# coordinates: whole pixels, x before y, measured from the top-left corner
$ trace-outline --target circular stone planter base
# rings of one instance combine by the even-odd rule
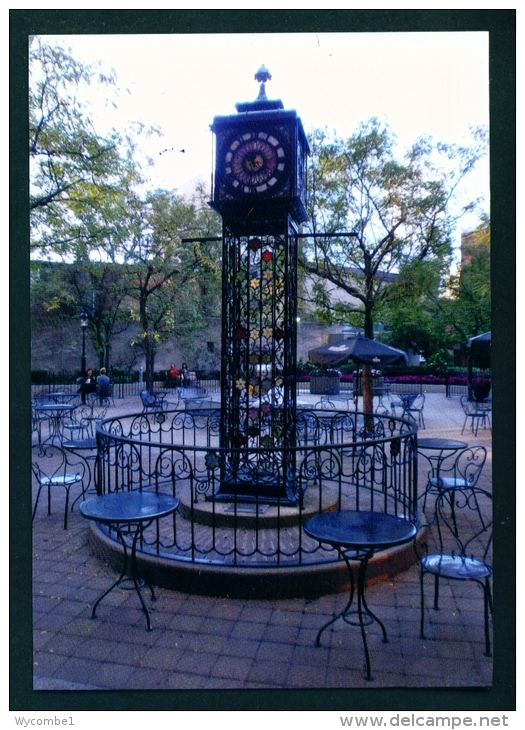
[[[295,526],[301,524],[307,519],[319,511],[319,499],[314,490],[307,489],[303,495],[304,503],[301,509],[296,506],[292,506],[250,502],[246,501],[223,502],[216,500],[208,500],[201,496],[197,502],[192,500],[188,489],[181,489],[179,495],[180,502],[178,512],[183,518],[195,523],[219,528],[274,529]],[[327,511],[337,509],[339,494],[336,485],[326,487],[322,497],[322,510]]]
[[[140,576],[154,585],[186,593],[242,599],[276,600],[290,598],[313,598],[323,595],[348,590],[348,573],[344,561],[321,562],[289,567],[233,566],[220,563],[195,563],[182,559],[161,557],[144,553],[137,553],[137,563]],[[370,560],[367,572],[367,584],[394,579],[397,574],[410,568],[417,561],[412,543],[401,547],[380,552]],[[110,538],[94,523],[89,524],[89,542],[96,556],[119,572],[122,565],[122,546]],[[424,539],[424,532],[420,531],[417,538],[418,543]]]

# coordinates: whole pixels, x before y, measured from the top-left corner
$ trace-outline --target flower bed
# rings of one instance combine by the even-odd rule
[[[443,385],[447,384],[454,385],[468,385],[468,380],[466,375],[452,375],[448,377],[444,375],[422,374],[418,375],[393,375],[385,374],[385,380],[392,383],[398,383],[420,385],[418,384],[429,385]],[[297,376],[296,382],[310,382],[312,377],[319,377],[319,374],[302,374]],[[349,382],[352,383],[354,379],[354,373],[342,373],[339,379],[341,383]],[[372,372],[372,378],[379,377],[381,374]]]

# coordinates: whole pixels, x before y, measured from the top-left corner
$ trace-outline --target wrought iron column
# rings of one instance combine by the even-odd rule
[[[296,392],[295,385],[297,320],[297,233],[290,216],[284,216],[280,226],[273,222],[269,233],[262,235],[239,235],[225,223],[223,229],[222,361],[221,374],[221,444],[227,451],[222,466],[221,486],[215,498],[273,501],[296,504],[298,497],[295,476],[294,453],[288,448],[295,446]]]

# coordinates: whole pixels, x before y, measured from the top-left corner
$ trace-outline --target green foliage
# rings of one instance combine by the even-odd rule
[[[366,335],[373,337],[373,324],[394,299],[412,305],[428,292],[433,296],[442,282],[451,260],[451,232],[456,220],[451,211],[451,204],[460,182],[486,150],[483,133],[476,132],[473,146],[469,148],[433,144],[429,138],[420,138],[399,160],[395,155],[395,138],[390,130],[374,119],[360,125],[355,134],[346,140],[330,137],[325,130],[316,130],[310,138],[312,153],[309,184],[309,215],[313,233],[353,234],[306,239],[301,252],[301,264],[305,272],[313,278],[314,303],[325,321],[333,321],[351,313],[355,319],[360,319]],[[327,285],[346,294],[348,300],[336,305]],[[440,168],[435,161],[437,156],[444,158],[445,164]],[[394,284],[398,275],[402,282]]]
[[[426,369],[432,372],[443,374],[450,368],[452,364],[451,360],[452,360],[448,350],[444,349],[438,349],[430,356],[426,364]]]
[[[465,236],[463,242],[462,261],[456,274],[452,275],[448,281],[448,286],[451,296],[447,313],[454,329],[464,343],[468,338],[490,330],[491,326],[490,250],[490,221],[484,217],[476,230]]]
[[[329,234],[306,239],[301,249],[300,262],[306,275],[313,278],[313,300],[317,316],[327,322],[346,315],[354,325],[359,317],[366,337],[374,338],[374,322],[388,323],[393,330],[395,344],[426,352],[432,348],[432,338],[429,334],[435,326],[428,304],[439,297],[452,257],[451,235],[459,215],[475,203],[470,203],[456,214],[452,209],[462,180],[486,152],[486,134],[480,130],[473,132],[473,146],[466,148],[452,145],[434,144],[430,138],[420,138],[399,158],[395,152],[395,138],[390,129],[373,119],[361,124],[353,135],[345,140],[330,135],[324,130],[317,130],[310,137],[312,159],[309,169],[309,215],[312,233]],[[367,381],[364,385],[366,412],[373,408]],[[335,303],[334,289],[338,290],[339,305]]]
[[[192,200],[185,200],[168,191],[145,192],[145,179],[140,161],[140,135],[157,132],[134,124],[130,130],[100,135],[95,128],[86,104],[79,102],[83,90],[92,83],[101,95],[116,88],[116,79],[93,65],[82,65],[70,53],[39,38],[32,38],[30,48],[30,121],[31,231],[32,249],[35,257],[47,256],[55,262],[45,270],[36,263],[32,283],[33,304],[45,310],[76,318],[82,308],[88,315],[88,333],[99,356],[99,366],[109,366],[111,340],[132,323],[139,333],[134,342],[134,349],[146,355],[148,379],[153,378],[155,354],[160,344],[173,336],[189,339],[205,318],[216,316],[220,277],[220,252],[213,242],[183,243],[182,239],[214,235],[220,232],[219,219],[207,204],[207,192],[200,186]]]
[[[128,209],[130,214],[132,236],[120,252],[128,266],[130,275],[128,292],[131,299],[130,317],[140,325],[140,334],[132,343],[136,350],[144,355],[146,362],[146,383],[151,387],[155,356],[161,344],[174,336],[188,340],[200,326],[216,301],[220,271],[218,249],[200,242],[187,243],[182,239],[211,236],[218,224],[217,219],[201,212],[195,202],[189,202],[168,191],[158,190],[142,200],[136,196],[130,199]]]

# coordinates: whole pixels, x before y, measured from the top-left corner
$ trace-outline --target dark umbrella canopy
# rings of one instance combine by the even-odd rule
[[[359,336],[341,340],[310,350],[308,356],[309,360],[314,363],[335,366],[343,364],[350,360],[362,363],[368,363],[372,365],[391,365],[407,362],[406,353],[402,351],[363,336]]]
[[[484,333],[469,339],[467,344],[470,347],[490,348],[491,342],[491,331]]]
[[[484,368],[489,368],[491,360],[491,333],[490,331],[468,339],[467,346],[469,349],[469,370],[474,366]]]

